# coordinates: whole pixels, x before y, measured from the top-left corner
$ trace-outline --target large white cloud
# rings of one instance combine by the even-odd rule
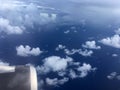
[[[0,18],[0,32],[3,32],[7,34],[22,34],[23,32],[23,31],[19,26],[15,26],[11,25],[8,19]]]
[[[105,38],[99,41],[102,43],[102,44],[114,47],[116,48],[120,48],[120,36],[118,35],[113,35],[115,36]]]
[[[27,45],[24,47],[23,45],[19,45],[21,46],[16,47],[17,55],[25,57],[32,56],[37,56],[41,54],[42,52],[39,47],[33,48],[32,48],[28,45]]]
[[[82,45],[82,47],[92,49],[101,49],[101,47],[96,45],[96,42],[94,41],[86,41],[85,44]]]
[[[45,73],[49,73],[51,71],[55,72],[59,71],[63,71],[66,70],[67,66],[68,68],[68,63],[72,62],[72,58],[66,57],[68,58],[61,58],[57,56],[50,56],[52,57],[45,58],[43,66],[37,68],[39,68],[39,71],[43,72],[42,71]]]

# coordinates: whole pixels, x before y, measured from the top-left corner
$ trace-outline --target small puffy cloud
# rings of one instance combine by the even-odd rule
[[[112,57],[117,57],[119,55],[117,54],[112,54]]]
[[[72,79],[74,79],[79,77],[79,75],[77,75],[77,73],[73,70],[71,69],[69,72],[69,77]]]
[[[66,34],[70,33],[70,30],[67,30],[63,32]]]
[[[3,32],[7,34],[22,34],[23,32],[23,31],[19,26],[15,26],[11,25],[8,19],[0,18],[0,32]]]
[[[107,77],[110,81],[111,80],[115,79],[120,80],[120,74],[116,72],[114,72],[110,73]]]
[[[113,73],[109,73],[111,74],[106,77],[111,80],[117,78],[118,75],[117,72],[111,72]]]
[[[90,49],[101,49],[101,47],[96,45],[96,42],[94,41],[86,41],[85,44],[82,45],[82,47]]]
[[[78,78],[83,78],[87,76],[89,72],[94,71],[97,69],[95,68],[91,68],[93,67],[89,64],[83,63],[83,65],[77,67],[77,71],[79,72],[75,72],[75,71],[71,69],[69,72],[70,79],[71,78],[73,79]]]
[[[91,50],[84,49],[86,50],[78,49],[71,49],[73,50],[64,49],[64,52],[68,55],[72,55],[77,53],[83,56],[91,56],[93,53],[93,51]]]
[[[94,53],[92,52],[94,51],[90,50],[85,49],[83,52],[82,50],[78,53],[81,54],[83,56],[90,56]]]
[[[59,44],[58,47],[57,46],[55,50],[57,51],[62,50],[66,48],[66,46]]]
[[[87,73],[91,71],[93,70],[93,71],[97,69],[95,68],[91,68],[93,67],[89,64],[83,63],[83,65],[79,67],[78,68],[77,70],[81,72],[80,77],[85,77],[89,74]]]
[[[105,38],[99,41],[102,43],[102,44],[110,46],[116,48],[120,48],[120,36],[118,35],[113,35],[115,36]]]
[[[37,56],[41,54],[42,52],[39,47],[33,48],[32,48],[28,45],[27,45],[24,47],[23,45],[19,45],[21,46],[16,47],[17,55],[20,56],[26,57],[31,56]]]
[[[55,78],[54,79],[46,78],[46,83],[51,86],[55,86],[64,84],[65,83],[69,80],[69,78],[65,78],[61,79]]]

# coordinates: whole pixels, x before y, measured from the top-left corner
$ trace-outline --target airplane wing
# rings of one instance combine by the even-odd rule
[[[0,66],[0,90],[37,90],[37,77],[35,68],[31,66],[11,66],[13,67],[7,66]]]

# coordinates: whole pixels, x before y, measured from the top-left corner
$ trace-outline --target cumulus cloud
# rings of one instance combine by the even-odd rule
[[[89,72],[94,71],[98,68],[91,68],[93,67],[89,64],[83,63],[84,64],[78,67],[77,66],[77,71],[79,72],[75,72],[75,71],[71,69],[69,72],[70,79],[71,78],[73,79],[78,78],[83,78],[87,76]]]
[[[63,32],[66,34],[70,33],[70,30],[67,30]]]
[[[91,50],[84,49],[86,50],[78,49],[74,49],[70,50],[68,49],[64,49],[64,52],[68,55],[72,55],[77,53],[83,56],[91,56],[93,53],[93,51]]]
[[[69,72],[69,77],[72,79],[78,78],[79,76],[75,71],[71,69]]]
[[[39,47],[33,48],[32,48],[28,45],[27,45],[24,47],[23,45],[19,45],[21,46],[16,47],[17,55],[20,56],[26,57],[31,56],[37,56],[41,54],[42,52]]]
[[[94,53],[92,52],[94,51],[90,50],[85,49],[83,52],[82,50],[78,53],[81,54],[83,56],[90,56]]]
[[[56,73],[58,77],[56,78],[56,77],[52,79],[49,77],[45,78],[45,81],[48,85],[53,86],[61,85],[65,83],[66,81],[67,83],[69,79],[81,78],[85,78],[88,74],[89,72],[97,70],[95,69],[97,68],[93,68],[90,64],[85,63],[81,64],[80,62],[76,62],[71,58],[70,57],[62,58],[58,56],[52,56],[45,58],[43,61],[43,65],[40,65],[36,67],[36,69],[38,73],[38,75],[42,75],[44,76],[50,73]],[[57,78],[59,77],[63,79],[61,79]]]
[[[56,48],[55,50],[57,51],[62,50],[66,48],[66,46],[59,44]]]
[[[113,73],[109,73],[111,74],[106,77],[111,80],[115,79],[120,80],[120,74],[119,74],[116,72],[111,72]]]
[[[90,49],[101,49],[101,47],[96,45],[96,42],[94,41],[86,41],[85,44],[82,45],[82,47]]]
[[[65,58],[61,58],[57,56],[50,56],[52,57],[45,58],[43,66],[39,67],[38,68],[38,69],[41,73],[43,71],[45,73],[49,73],[51,71],[55,72],[59,71],[63,71],[66,70],[67,66],[68,68],[68,63],[72,62],[72,58],[69,57]]]
[[[50,79],[51,78],[46,78],[46,83],[49,85],[55,86],[64,84],[66,82],[70,79],[69,78],[65,78],[61,79],[58,80],[58,78]]]
[[[15,26],[11,25],[8,19],[0,18],[0,32],[3,32],[7,34],[22,34],[23,32],[23,31],[19,26]]]
[[[115,36],[105,38],[99,41],[102,43],[102,44],[116,48],[120,48],[120,36],[118,35],[113,35]]]
[[[117,54],[112,54],[113,57],[117,57],[119,55]]]
[[[90,64],[82,63],[84,64],[76,69],[81,72],[80,77],[85,77],[89,74],[87,73],[91,71],[91,70],[95,70],[97,68],[92,68]]]

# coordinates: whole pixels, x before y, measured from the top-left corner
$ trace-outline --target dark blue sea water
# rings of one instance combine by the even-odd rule
[[[20,65],[31,63],[35,65],[35,66],[43,64],[42,63],[42,61],[45,57],[54,56],[66,57],[66,55],[63,50],[59,51],[55,51],[55,48],[60,44],[64,45],[69,49],[77,48],[76,49],[82,48],[81,45],[85,42],[89,40],[94,40],[98,43],[96,44],[99,45],[103,48],[99,50],[94,50],[93,49],[94,53],[91,57],[84,57],[78,54],[76,54],[69,57],[71,57],[76,61],[83,63],[83,62],[90,63],[93,67],[97,67],[97,70],[93,73],[88,74],[88,76],[84,78],[81,78],[72,80],[72,79],[63,85],[61,85],[58,87],[45,87],[44,86],[45,90],[120,90],[120,81],[118,80],[108,80],[106,76],[112,72],[116,71],[116,72],[120,73],[120,50],[108,46],[102,45],[104,44],[99,43],[99,40],[108,36],[110,36],[114,35],[114,29],[118,27],[113,27],[111,28],[107,27],[107,25],[96,26],[88,24],[83,26],[84,25],[76,24],[66,24],[68,25],[60,24],[56,24],[58,25],[42,26],[43,27],[39,30],[38,31],[39,26],[37,26],[33,29],[29,28],[27,28],[27,32],[21,35],[4,35],[3,34],[4,38],[0,38],[0,54],[1,60],[5,60],[5,61],[10,63],[13,65]],[[23,57],[17,56],[16,47],[20,45],[29,45],[32,47],[40,47],[42,51],[45,51],[40,56],[34,57]],[[114,53],[118,54],[118,57],[112,57],[112,53],[113,55]],[[66,34],[63,32],[67,30],[70,30],[70,33]],[[71,30],[71,27],[75,27],[75,30],[78,32],[74,32],[74,30]],[[41,78],[39,75],[38,78]]]

